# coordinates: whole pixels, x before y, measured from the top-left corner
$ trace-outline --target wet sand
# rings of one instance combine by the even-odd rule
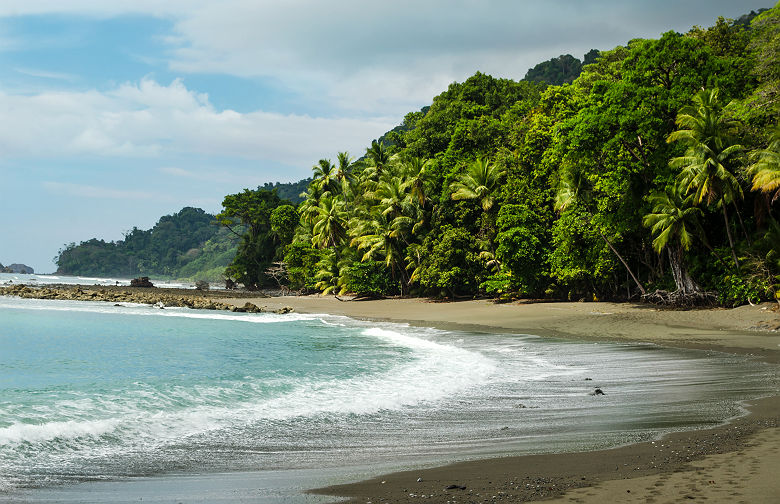
[[[409,471],[382,476],[361,482],[318,489],[314,493],[346,497],[353,503],[380,502],[520,502],[555,498],[549,502],[584,503],[624,502],[684,502],[704,499],[714,502],[774,503],[780,499],[780,481],[776,476],[780,470],[780,398],[772,397],[746,404],[751,413],[714,429],[675,433],[657,441],[594,452],[507,457],[459,463],[433,469]],[[340,314],[356,318],[485,331],[498,330],[586,340],[648,342],[662,345],[750,355],[769,363],[780,363],[780,315],[773,304],[726,309],[678,311],[662,310],[646,305],[606,303],[578,303],[494,304],[487,300],[445,303],[416,299],[340,301],[330,296],[232,299],[239,306],[248,301],[270,310],[289,305],[299,312]]]

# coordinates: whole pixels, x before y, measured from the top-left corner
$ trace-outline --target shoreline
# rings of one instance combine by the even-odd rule
[[[746,402],[747,413],[725,424],[708,429],[670,433],[658,440],[598,451],[491,458],[382,475],[364,481],[309,490],[313,494],[347,498],[347,503],[384,502],[509,502],[535,501],[596,503],[609,502],[676,502],[682,499],[708,499],[718,502],[774,502],[780,492],[780,485],[775,476],[780,468],[780,395]],[[780,315],[771,304],[725,309],[708,309],[681,311],[661,310],[652,306],[614,303],[584,303],[494,304],[488,301],[433,302],[419,299],[400,299],[340,302],[331,297],[240,298],[232,303],[255,302],[273,309],[283,304],[303,313],[327,313],[361,319],[487,332],[497,330],[576,340],[642,343],[745,355],[775,365],[780,364]]]
[[[644,502],[707,498],[717,502],[773,502],[780,491],[775,475],[780,467],[780,397],[775,396],[748,402],[750,412],[726,424],[703,430],[675,432],[655,442],[639,443],[602,451],[490,458],[386,475],[364,481],[310,490],[314,494],[346,497],[349,502],[418,502],[421,498],[435,502],[515,502],[556,498],[553,502]],[[129,292],[149,300],[160,298],[184,300],[179,306],[199,307],[200,303],[212,304],[222,309],[243,308],[248,302],[262,311],[275,311],[289,307],[299,313],[326,313],[359,319],[408,323],[412,325],[490,332],[519,333],[578,340],[644,343],[746,355],[771,364],[780,364],[780,315],[773,304],[726,309],[707,309],[683,311],[661,310],[653,306],[613,303],[521,303],[495,304],[487,300],[438,302],[422,299],[391,299],[341,302],[333,297],[314,296],[258,297],[253,292],[189,291],[178,289],[139,289],[78,286],[81,299],[110,301]],[[71,286],[55,288],[68,296]],[[35,297],[33,291],[23,297]]]

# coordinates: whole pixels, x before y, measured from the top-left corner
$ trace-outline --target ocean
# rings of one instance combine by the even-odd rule
[[[330,315],[233,313],[106,303],[35,300],[0,297],[0,501],[47,502],[138,502],[139,497],[157,502],[323,502],[322,498],[302,494],[306,488],[363,478],[389,471],[490,456],[597,449],[655,438],[664,432],[713,426],[743,412],[736,400],[776,393],[776,368],[731,354],[661,348],[654,345],[576,342],[519,334],[488,334],[363,321]],[[591,395],[598,386],[605,395]]]
[[[0,286],[16,285],[23,284],[34,287],[54,284],[59,285],[92,285],[115,286],[130,286],[131,278],[105,278],[50,274],[30,274],[8,273],[0,273]],[[155,286],[166,288],[192,289],[196,288],[193,282],[165,279],[152,278],[151,280]],[[211,288],[219,288],[225,286],[214,284]]]

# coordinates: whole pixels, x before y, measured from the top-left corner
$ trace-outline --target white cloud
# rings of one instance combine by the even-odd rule
[[[210,103],[207,95],[190,91],[179,79],[166,86],[149,78],[137,83],[126,83],[106,92],[44,92],[30,96],[0,93],[0,105],[4,118],[0,125],[0,156],[26,158],[68,156],[86,156],[165,158],[176,156],[210,156],[273,162],[278,165],[307,167],[319,158],[329,153],[347,149],[356,152],[394,125],[394,119],[374,118],[365,119],[312,117],[307,115],[288,115],[259,111],[241,113],[231,110],[217,111]]]
[[[16,68],[15,71],[21,74],[29,76],[47,79],[69,81],[74,81],[78,78],[76,75],[72,74],[42,70],[31,68]]]
[[[565,0],[524,1],[506,0],[397,0],[393,2],[350,0],[327,2],[319,0],[219,0],[126,0],[5,0],[0,6],[0,16],[57,13],[103,17],[135,14],[170,19],[174,31],[159,36],[170,49],[168,63],[173,72],[235,75],[254,78],[270,78],[307,99],[340,106],[344,110],[400,117],[405,113],[426,104],[450,82],[462,80],[477,70],[503,77],[522,78],[529,67],[565,52],[580,58],[591,48],[609,49],[634,37],[655,36],[668,29],[685,30],[693,24],[711,24],[717,15],[736,16],[750,9],[730,0],[659,0],[655,2],[595,0],[576,2]]]
[[[85,198],[135,200],[143,200],[160,199],[160,195],[155,194],[143,191],[134,191],[80,184],[46,181],[42,183],[45,190],[56,195],[65,195],[80,198]]]

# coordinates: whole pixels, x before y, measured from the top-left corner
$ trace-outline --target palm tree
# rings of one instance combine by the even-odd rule
[[[653,212],[644,217],[643,222],[646,227],[650,227],[655,237],[652,243],[654,248],[659,254],[666,248],[669,259],[674,280],[678,290],[685,294],[690,294],[698,291],[698,286],[690,276],[686,267],[683,256],[683,250],[689,250],[695,230],[700,231],[698,217],[702,213],[700,209],[691,205],[692,196],[683,199],[679,193],[671,188],[667,188],[667,192],[654,194],[650,199],[653,206]]]
[[[591,227],[596,230],[607,245],[623,265],[639,289],[643,296],[647,292],[628,264],[622,256],[603,232],[597,225],[593,225],[593,215],[589,207],[589,204],[593,196],[593,190],[583,170],[572,167],[563,170],[556,195],[555,206],[556,211],[563,212],[575,206],[580,206],[587,212],[587,220]]]
[[[360,261],[365,261],[370,259],[377,260],[383,260],[390,269],[393,279],[400,282],[401,291],[404,295],[408,281],[405,268],[403,249],[404,239],[404,229],[409,219],[403,215],[391,220],[385,213],[375,212],[368,219],[360,220],[352,230],[354,237],[350,244],[360,250],[365,251]]]
[[[753,153],[751,157],[755,162],[748,168],[748,172],[752,177],[753,184],[751,189],[755,191],[759,191],[770,196],[773,203],[780,198],[780,124],[774,130],[769,144],[766,150],[761,150]]]
[[[342,193],[348,193],[349,186],[352,180],[352,166],[353,160],[347,151],[342,152],[338,152],[337,157],[338,166],[336,176],[340,182],[342,187]]]
[[[317,164],[312,167],[313,175],[313,180],[321,192],[329,192],[332,194],[338,194],[340,189],[340,184],[337,170],[335,165],[328,159],[320,159]]]
[[[679,129],[668,136],[667,142],[681,141],[688,147],[684,156],[673,158],[669,163],[671,167],[681,169],[678,179],[680,192],[684,195],[693,193],[693,204],[720,205],[735,267],[739,267],[728,217],[727,206],[743,196],[739,181],[729,168],[733,160],[743,149],[741,145],[734,143],[732,135],[735,131],[737,122],[727,117],[723,112],[718,100],[718,90],[700,90],[693,98],[694,105],[681,108],[676,120]]]
[[[479,199],[484,212],[488,212],[492,207],[494,203],[494,193],[498,186],[499,181],[506,170],[490,163],[488,159],[484,158],[477,158],[467,169],[467,171],[456,181],[450,185],[451,197],[454,200]]]
[[[300,194],[303,199],[298,209],[298,212],[301,217],[301,221],[310,224],[315,220],[320,200],[323,195],[318,184],[311,182],[306,191]]]
[[[404,164],[404,186],[410,190],[411,196],[416,199],[420,207],[424,207],[427,201],[426,192],[426,187],[431,177],[427,169],[429,165],[429,161],[418,157],[413,157]]]
[[[408,200],[404,182],[399,177],[394,177],[389,179],[385,179],[379,182],[373,196],[378,199],[378,206],[382,214],[391,220],[396,217],[408,213],[406,208]]]
[[[347,235],[346,224],[347,215],[344,209],[344,204],[339,197],[325,196],[321,198],[319,206],[316,209],[317,214],[314,221],[312,240],[312,244],[320,248],[335,247],[339,246],[345,240]]]
[[[340,276],[340,272],[338,263],[339,259],[336,250],[330,249],[324,253],[322,257],[318,262],[316,266],[317,270],[314,276],[315,282],[315,287],[320,290],[323,294],[329,294],[335,290],[338,286]]]
[[[384,143],[373,140],[371,146],[366,149],[366,156],[369,164],[365,171],[365,176],[370,179],[377,180],[382,177],[383,173],[390,163],[391,161],[391,157],[389,151],[384,145]]]

